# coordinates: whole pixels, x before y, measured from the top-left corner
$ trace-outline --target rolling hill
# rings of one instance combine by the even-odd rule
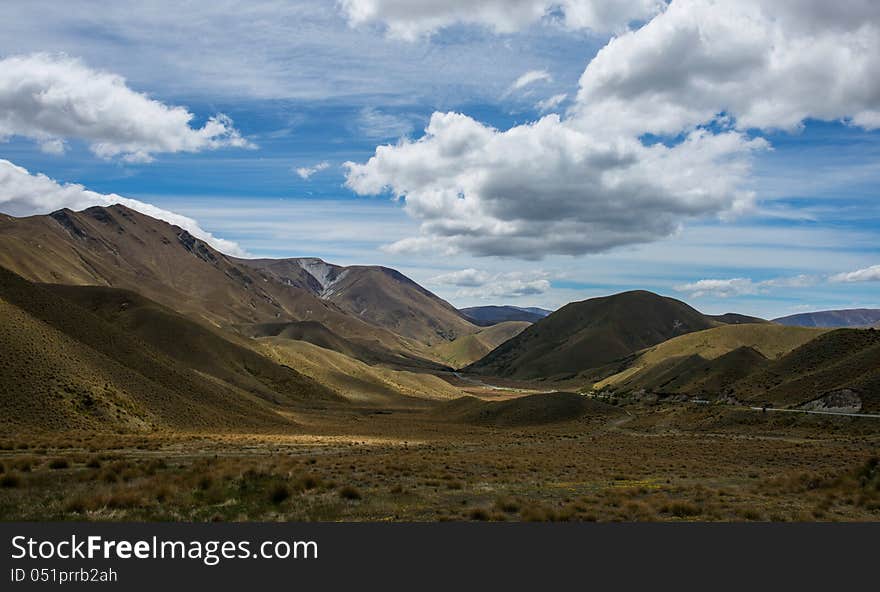
[[[433,347],[432,352],[440,359],[454,368],[458,369],[478,360],[503,343],[514,337],[532,324],[525,321],[508,321],[485,327],[476,333],[463,336],[451,342],[444,342]]]
[[[486,401],[470,396],[462,397],[444,404],[436,410],[435,414],[449,421],[496,427],[511,427],[550,424],[576,420],[585,417],[603,417],[624,414],[621,410],[613,406],[593,400],[575,393],[557,392],[528,395],[502,401]]]
[[[462,393],[443,379],[427,373],[393,369],[377,366],[372,366],[333,350],[322,348],[311,343],[267,336],[258,340],[266,355],[281,364],[291,366],[320,383],[329,387],[353,403],[379,405],[411,406],[417,404],[417,400],[442,400],[460,397]]]
[[[663,375],[674,379],[675,367],[681,363],[685,363],[678,369],[682,372],[695,365],[700,367],[704,373],[711,373],[709,362],[738,350],[750,350],[766,360],[776,359],[824,333],[823,329],[781,326],[770,323],[757,324],[741,324],[725,325],[676,337],[644,350],[627,363],[622,370],[596,383],[594,387],[598,389],[612,386],[625,389],[645,388],[652,391],[661,388],[656,376]],[[745,359],[745,363],[752,364],[757,358]],[[728,359],[721,366],[729,364]]]
[[[281,366],[248,349],[225,340],[205,328],[136,295],[103,288],[72,295],[77,288],[36,285],[0,267],[0,422],[9,430],[60,430],[83,429],[111,430],[200,429],[290,429],[294,425],[278,411],[286,407],[343,402],[336,394],[289,367]]]
[[[524,308],[506,305],[502,306],[491,306],[484,306],[464,308],[458,311],[472,322],[480,326],[489,326],[500,323],[510,321],[525,321],[533,323],[549,315],[552,311],[533,307],[529,308]]]
[[[629,356],[635,352],[679,335],[710,328],[719,325],[718,321],[704,315],[682,302],[645,291],[630,291],[611,296],[570,303],[529,327],[465,369],[470,372],[522,379],[552,378],[559,379],[570,378],[585,370],[605,365]]]
[[[797,314],[774,319],[773,322],[789,326],[821,327],[828,328],[859,328],[877,326],[880,322],[880,309],[846,309],[838,310],[821,311]]]

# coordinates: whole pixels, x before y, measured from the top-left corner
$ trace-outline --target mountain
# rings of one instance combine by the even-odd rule
[[[448,341],[474,332],[478,329],[450,304],[419,285],[396,270],[379,266],[337,266],[315,258],[236,260],[243,265],[267,274],[288,285],[304,285],[321,300],[332,303],[351,315],[366,322],[427,345]]]
[[[306,266],[282,260],[283,274],[264,261],[253,263],[223,255],[184,230],[116,204],[109,207],[94,207],[78,212],[62,209],[49,215],[20,218],[0,216],[0,264],[34,282],[103,286],[129,289],[190,317],[204,319],[217,326],[288,321],[316,321],[344,338],[371,347],[412,354],[427,347],[382,325],[383,314],[388,318],[388,325],[428,339],[432,333],[454,335],[476,329],[450,306],[391,270],[357,271],[346,275],[371,278],[360,282],[338,284],[351,295],[338,297],[343,306],[326,297],[321,270],[328,265]],[[440,320],[435,328],[415,327],[435,312]],[[423,315],[408,314],[401,302],[409,297],[414,304],[409,309],[423,309]],[[384,284],[377,276],[390,278]],[[365,308],[352,310],[359,302]]]
[[[739,368],[750,373],[755,366],[780,357],[823,334],[825,329],[782,326],[770,323],[756,324],[734,324],[721,326],[676,337],[640,352],[615,373],[594,384],[595,389],[609,388],[626,391],[642,389],[654,392],[694,393],[720,392],[721,383],[730,380]],[[736,379],[746,375],[741,373]]]
[[[880,309],[846,309],[840,310],[821,311],[797,314],[775,319],[772,321],[783,325],[796,326],[836,328],[858,328],[875,326],[880,324]]]
[[[744,400],[759,402],[766,401],[785,406],[812,404],[816,406],[834,406],[831,401],[842,398],[851,399],[847,406],[870,412],[880,411],[880,331],[869,329],[837,329],[823,334],[795,349],[766,367],[750,375],[735,385],[735,396]]]
[[[437,345],[432,348],[433,353],[440,359],[454,368],[460,368],[478,360],[503,343],[507,341],[529,327],[531,323],[523,321],[508,321],[485,327],[476,333],[463,336],[451,342],[444,342]]]
[[[524,308],[506,305],[501,306],[484,306],[464,308],[458,311],[475,324],[482,326],[488,326],[509,321],[525,321],[533,323],[549,315],[552,311],[534,307]]]
[[[466,369],[475,373],[524,379],[573,377],[584,370],[604,365],[676,336],[717,326],[720,322],[700,313],[681,301],[644,291],[630,291],[611,296],[570,303],[529,327]]]
[[[730,325],[741,324],[748,324],[769,323],[765,319],[736,313],[727,313],[720,315],[706,315],[710,318],[721,323]]]
[[[113,430],[198,429],[262,429],[294,426],[280,410],[294,406],[344,402],[338,395],[291,368],[276,363],[136,294],[108,288],[87,288],[38,285],[0,267],[0,423],[10,429],[49,430],[84,429]]]

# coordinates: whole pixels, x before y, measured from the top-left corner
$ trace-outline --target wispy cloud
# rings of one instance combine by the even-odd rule
[[[833,275],[830,279],[834,282],[839,282],[848,283],[857,282],[880,281],[880,265],[874,265],[869,267],[853,271]]]
[[[567,94],[561,93],[552,96],[546,99],[537,102],[535,106],[538,111],[544,113],[557,108],[567,98]]]
[[[321,171],[328,169],[330,166],[329,162],[323,161],[312,166],[308,166],[300,167],[295,169],[296,173],[304,180],[309,180],[311,176]]]

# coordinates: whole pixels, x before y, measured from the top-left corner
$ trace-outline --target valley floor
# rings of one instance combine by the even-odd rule
[[[628,406],[623,413],[544,426],[495,428],[450,423],[425,410],[302,412],[295,415],[300,434],[153,434],[144,436],[84,434],[67,437],[18,436],[0,440],[0,519],[8,520],[339,521],[539,520],[634,521],[652,520],[771,521],[880,520],[880,424],[879,420],[753,413],[716,407],[680,406]]]

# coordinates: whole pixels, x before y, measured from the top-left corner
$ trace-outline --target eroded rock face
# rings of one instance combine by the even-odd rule
[[[802,409],[811,410],[831,411],[845,413],[855,413],[861,411],[862,405],[861,397],[854,391],[850,389],[842,389],[829,392],[822,396],[801,406]]]

